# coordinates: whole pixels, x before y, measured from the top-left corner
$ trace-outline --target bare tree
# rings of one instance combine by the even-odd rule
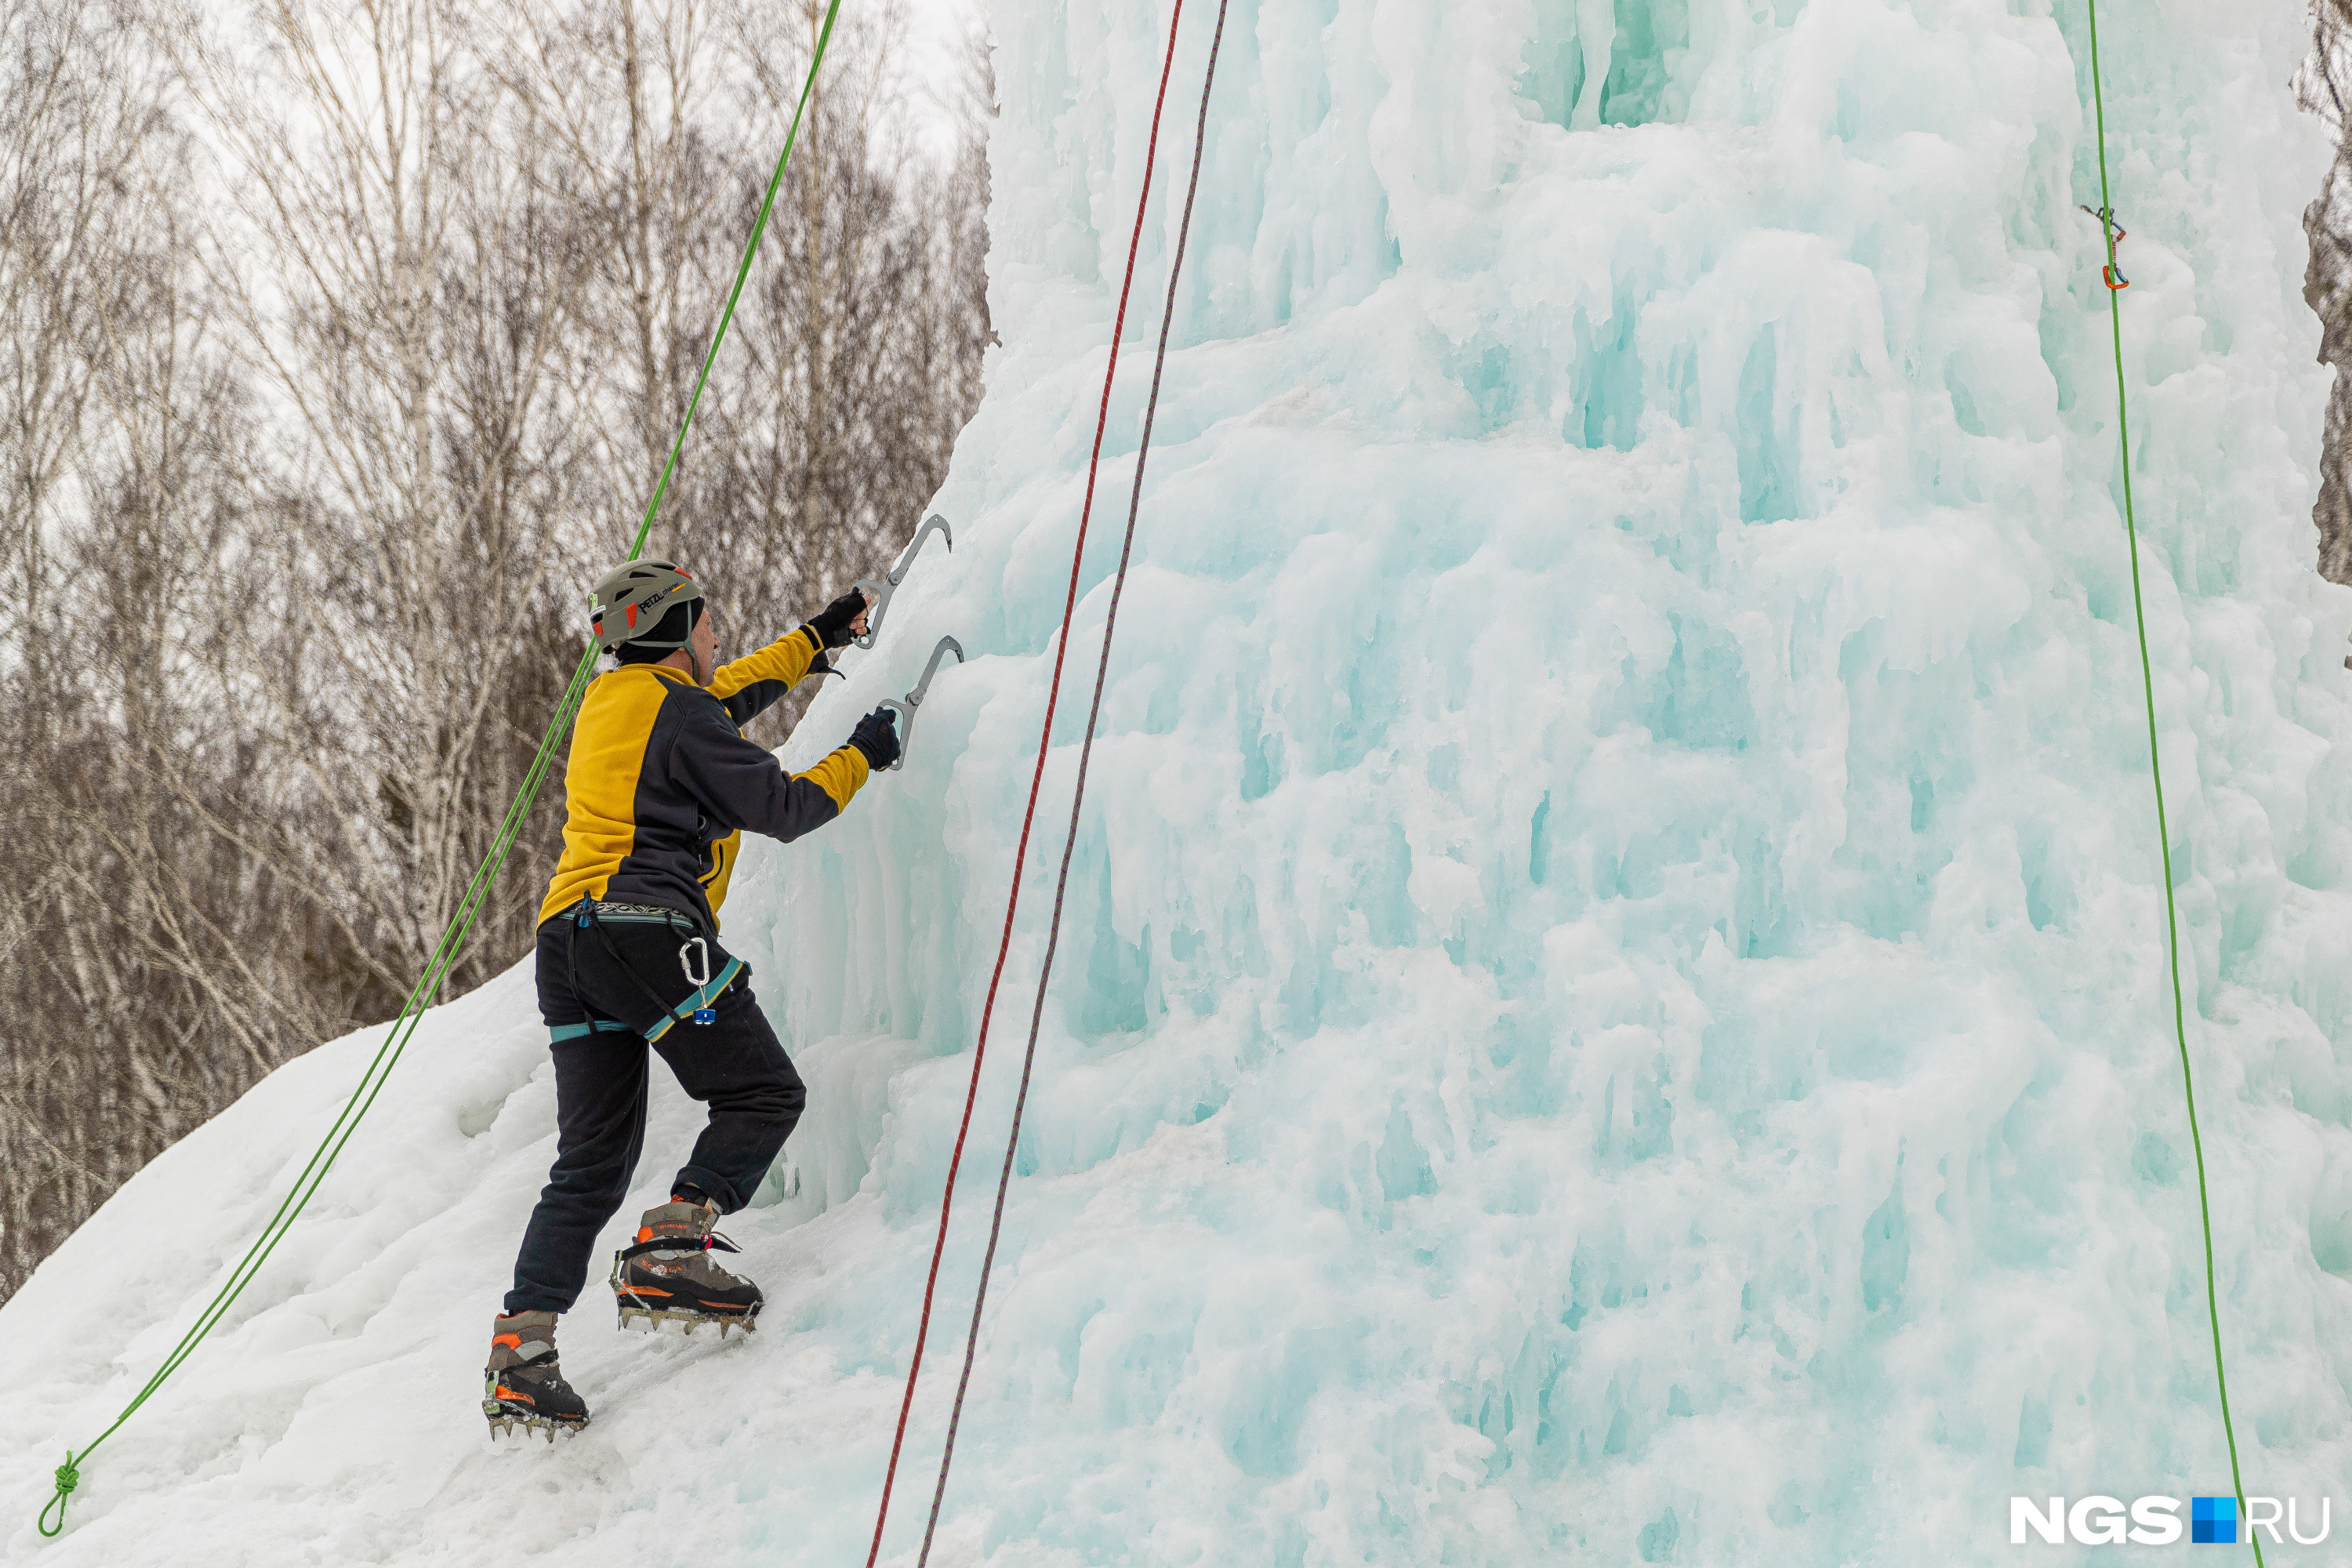
[[[2321,481],[2313,514],[2320,533],[2319,571],[2333,582],[2352,582],[2352,468],[2347,468],[2347,431],[2352,431],[2352,147],[2346,139],[2352,132],[2352,4],[2345,0],[2312,0],[2314,47],[2295,81],[2300,102],[2326,123],[2337,140],[2337,153],[2317,197],[2305,209],[2305,226],[2310,245],[2304,295],[2324,327],[2319,359],[2336,370],[2326,416],[2320,465]]]
[[[909,93],[895,73],[902,22],[886,6],[844,24],[806,111],[786,189],[734,323],[722,382],[706,397],[652,537],[655,551],[705,563],[720,584],[725,633],[738,650],[778,635],[895,550],[942,476],[954,435],[977,404],[984,233],[970,160],[944,175],[913,155],[905,132]],[[798,30],[778,28],[765,10],[670,2],[511,13],[504,73],[515,93],[548,104],[578,192],[613,224],[583,317],[608,380],[576,399],[593,422],[597,506],[588,559],[609,557],[666,460],[796,102],[823,11],[803,4]],[[772,741],[800,711],[793,702],[761,721]],[[979,304],[980,331],[957,326]]]
[[[396,1007],[497,827],[582,644],[580,593],[629,538],[677,427],[806,66],[808,37],[736,0],[262,0],[239,37],[190,0],[52,0],[0,16],[0,484],[6,488],[0,669],[10,730],[0,753],[0,829],[39,869],[0,915],[0,1296],[139,1165],[292,1054]],[[878,12],[837,36],[790,179],[653,542],[720,582],[730,643],[762,641],[883,559],[911,529],[977,396],[984,315],[982,110],[961,162],[944,172],[907,154],[891,16]],[[551,790],[452,984],[460,990],[525,952],[561,817]]]
[[[351,997],[303,982],[299,910],[205,824],[260,812],[247,746],[220,724],[208,675],[228,666],[220,620],[206,610],[236,552],[236,470],[251,422],[191,262],[190,145],[170,82],[142,42],[139,12],[94,5],[11,16],[0,146],[8,177],[0,285],[12,303],[8,342],[11,565],[26,574],[0,668],[8,743],[0,747],[0,829],[39,871],[0,918],[0,1289],[12,1285],[125,1175],[187,1130],[191,1105],[218,1106],[347,1013]]]
[[[0,385],[6,393],[5,468],[0,469],[0,529],[5,529],[0,594],[21,612],[8,626],[18,640],[41,609],[55,578],[48,563],[64,486],[68,485],[84,436],[84,415],[104,358],[100,315],[131,282],[108,262],[132,246],[151,193],[145,166],[163,131],[159,74],[141,62],[135,26],[107,5],[78,4],[10,8],[0,16]]]
[[[178,37],[187,79],[229,161],[231,205],[214,217],[203,253],[236,323],[248,374],[283,413],[277,460],[256,479],[255,510],[278,523],[254,542],[270,560],[282,627],[269,679],[243,692],[243,722],[285,733],[289,783],[311,807],[246,828],[280,863],[304,866],[317,901],[388,994],[397,994],[432,950],[526,770],[537,723],[560,684],[561,638],[551,588],[561,519],[572,502],[574,433],[567,334],[597,258],[595,215],[562,195],[567,169],[536,131],[534,106],[509,103],[481,66],[467,15],[446,0],[389,0],[357,10],[273,0],[256,10],[269,75],[259,89],[231,50],[191,23]],[[458,973],[467,984],[507,960],[520,908],[511,902]]]
[[[906,88],[890,74],[898,18],[887,10],[869,25],[881,42],[858,52],[865,68],[837,73],[810,108],[814,139],[801,149],[799,233],[761,281],[761,308],[747,324],[740,384],[752,393],[722,413],[720,493],[706,500],[693,520],[698,545],[724,561],[747,641],[775,634],[897,552],[944,475],[955,437],[978,404],[982,349],[990,337],[984,300],[986,97],[960,102],[964,142],[955,164],[938,170],[912,150]],[[785,112],[795,75],[762,53],[764,34],[747,28],[739,41],[760,100],[772,116]],[[762,732],[775,739],[799,714],[799,704],[782,705]],[[758,194],[748,183],[736,195],[746,217]]]

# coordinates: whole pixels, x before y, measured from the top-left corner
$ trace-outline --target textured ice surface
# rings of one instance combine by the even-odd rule
[[[1236,0],[1072,905],[938,1561],[944,1563],[1682,1563],[2006,1562],[2008,1497],[2229,1490],[2209,1349],[2188,1126],[2170,1033],[2078,6],[1917,0]],[[904,772],[873,784],[844,822],[738,876],[728,929],[814,1089],[791,1163],[732,1230],[774,1303],[751,1344],[617,1337],[594,1294],[562,1331],[595,1427],[552,1451],[487,1455],[471,1401],[488,1314],[551,1149],[551,1083],[520,972],[436,1015],[330,1185],[218,1339],[92,1463],[68,1539],[36,1549],[29,1521],[67,1439],[87,1439],[155,1362],[250,1236],[373,1039],[301,1059],[135,1180],[4,1312],[10,1551],[60,1565],[129,1562],[839,1563],[860,1558],[896,1405],[1038,722],[1166,5],[1001,0],[993,298],[1005,344],[939,506],[958,522],[953,558],[933,553],[900,596],[886,644],[810,720],[792,755],[830,745],[942,632],[974,654],[935,686]],[[2145,568],[2226,1330],[2248,1490],[2327,1496],[2352,1465],[2352,773],[2344,707],[2352,597],[2319,583],[2307,517],[2323,397],[2299,292],[2300,210],[2324,166],[2315,128],[2297,121],[2298,7],[2197,0],[2125,7],[2110,17],[2107,98],[2132,289],[2124,300]],[[975,1264],[1059,831],[1034,867],[889,1553],[911,1562]],[[1139,353],[1113,396],[1103,494],[1072,668],[1092,668],[1148,370]],[[1162,171],[1185,152],[1212,0],[1188,0]],[[643,1192],[649,1202],[684,1145],[692,1108],[665,1085]],[[1156,299],[1175,215],[1155,205],[1138,298]],[[1074,743],[1049,771],[1045,816],[1066,801]]]

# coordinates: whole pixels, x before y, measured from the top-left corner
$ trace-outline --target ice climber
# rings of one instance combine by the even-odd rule
[[[867,601],[855,589],[786,637],[742,658],[717,667],[717,632],[698,583],[671,563],[645,560],[618,566],[594,586],[594,636],[619,665],[590,684],[571,741],[563,849],[540,914],[536,985],[556,1069],[558,1156],[525,1232],[490,1349],[484,1408],[494,1430],[579,1428],[589,1412],[559,1370],[553,1326],[583,1289],[597,1234],[624,1201],[643,1143],[651,1050],[659,1052],[688,1093],[709,1106],[709,1120],[665,1202],[647,1210],[612,1276],[623,1323],[657,1329],[666,1321],[751,1328],[763,1300],[759,1287],[717,1265],[709,1249],[735,1250],[712,1230],[718,1216],[743,1208],[794,1126],[804,1102],[804,1087],[750,991],[748,968],[721,948],[714,912],[723,900],[745,829],[789,841],[836,817],[874,770],[896,760],[900,743],[887,709],[862,718],[846,742],[803,773],[793,774],[739,729],[865,628]]]

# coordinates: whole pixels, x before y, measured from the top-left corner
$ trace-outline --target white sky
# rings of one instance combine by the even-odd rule
[[[986,16],[987,0],[902,0],[908,19],[909,77],[918,86],[918,112],[923,117],[922,145],[934,153],[945,153],[952,144],[952,126],[938,103],[940,96],[950,96],[957,90],[961,42],[970,26]],[[845,8],[856,1],[845,0]]]
[[[959,88],[961,49],[966,31],[986,16],[989,0],[897,0],[907,20],[908,48],[907,65],[919,146],[935,155],[947,155],[952,149],[953,129],[941,100],[951,101]],[[251,0],[211,0],[212,12],[234,34],[243,29]],[[845,17],[862,0],[843,0]]]

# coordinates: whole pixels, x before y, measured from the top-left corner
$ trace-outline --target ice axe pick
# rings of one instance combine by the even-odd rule
[[[903,700],[885,699],[879,706],[896,710],[899,717],[900,754],[889,765],[891,770],[901,769],[911,739],[911,731],[916,714],[944,657],[952,651],[959,664],[964,661],[964,653],[959,642],[951,636],[943,636],[935,647],[919,680]]]
[[[951,553],[953,547],[951,530],[944,518],[935,513],[926,519],[885,578],[880,580],[860,580],[853,585],[868,597],[867,631],[855,638],[856,647],[871,649],[881,627],[886,612],[897,586],[900,584],[926,540],[935,529],[944,536]]]

